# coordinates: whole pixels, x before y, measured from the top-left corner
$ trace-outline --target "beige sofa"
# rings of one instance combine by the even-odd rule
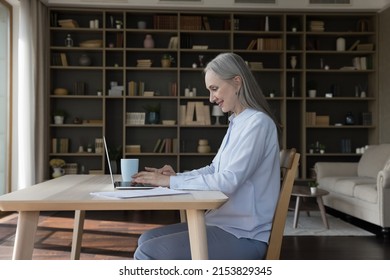
[[[359,162],[317,162],[314,167],[316,172],[318,184],[320,188],[327,190],[330,194],[323,197],[324,204],[329,207],[381,227],[384,234],[388,234],[390,225],[390,144],[370,145],[362,156]]]

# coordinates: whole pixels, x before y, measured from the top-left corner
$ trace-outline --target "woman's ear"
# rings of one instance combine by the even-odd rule
[[[241,88],[242,84],[242,78],[240,76],[236,76],[233,78],[233,82],[237,89],[238,90]]]

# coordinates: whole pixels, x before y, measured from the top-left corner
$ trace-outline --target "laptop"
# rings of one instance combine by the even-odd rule
[[[106,153],[107,161],[111,178],[112,184],[114,188],[119,190],[129,189],[133,190],[140,189],[150,189],[156,187],[151,185],[137,184],[127,181],[114,181],[114,175],[113,177],[112,169],[108,152],[108,150],[105,136],[103,136],[104,148]]]

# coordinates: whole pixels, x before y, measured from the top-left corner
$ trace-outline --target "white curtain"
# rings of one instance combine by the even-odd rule
[[[16,106],[16,118],[14,122],[14,128],[15,134],[13,145],[15,145],[13,157],[17,166],[16,170],[13,168],[14,175],[13,190],[17,189],[21,189],[44,180],[47,175],[45,170],[47,169],[47,142],[46,138],[47,118],[45,118],[47,111],[47,101],[45,97],[46,90],[47,66],[47,43],[45,38],[47,38],[47,7],[38,0],[20,0],[20,7],[19,35],[18,46],[19,61],[18,68],[18,87],[17,98],[15,98]]]

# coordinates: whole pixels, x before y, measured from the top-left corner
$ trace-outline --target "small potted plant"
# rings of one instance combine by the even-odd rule
[[[324,144],[320,144],[319,147],[320,151],[319,149],[320,154],[324,154],[325,152],[326,146]]]
[[[317,82],[313,80],[311,80],[307,82],[307,84],[308,96],[312,98],[316,97],[317,91]]]
[[[63,124],[66,116],[66,112],[63,110],[57,110],[53,113],[54,119],[54,123],[57,124]]]
[[[166,68],[170,67],[173,62],[174,62],[174,58],[169,54],[164,54],[161,59],[161,63],[162,67]]]
[[[310,181],[309,180],[308,185],[310,189],[311,194],[316,194],[318,185],[317,181]]]
[[[121,29],[123,24],[124,23],[120,20],[116,20],[115,22],[116,26],[117,29]]]
[[[161,108],[160,103],[156,103],[152,104],[149,104],[144,106],[144,108],[147,112],[147,122],[150,124],[158,124],[160,120],[160,110]]]

